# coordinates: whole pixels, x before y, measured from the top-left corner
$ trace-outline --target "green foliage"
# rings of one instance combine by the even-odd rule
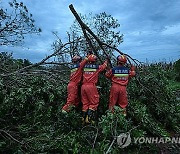
[[[100,104],[98,109],[99,117],[98,123],[95,125],[91,125],[83,126],[81,120],[81,114],[78,109],[66,114],[61,114],[61,109],[66,100],[67,93],[66,88],[67,84],[56,80],[56,83],[54,84],[42,76],[34,76],[26,77],[24,82],[25,86],[16,86],[10,87],[7,83],[7,78],[0,77],[0,149],[1,153],[104,153],[108,151],[112,153],[158,153],[163,149],[155,144],[136,144],[132,142],[128,147],[123,148],[119,148],[116,139],[117,136],[122,133],[130,133],[132,139],[135,137],[151,136],[166,137],[176,135],[180,133],[179,126],[179,111],[179,103],[174,92],[176,87],[172,90],[169,80],[170,78],[169,74],[174,72],[172,70],[167,70],[157,65],[153,65],[151,66],[147,66],[137,71],[137,77],[132,79],[131,80],[128,87],[129,99],[129,105],[127,109],[127,117],[125,117],[121,114],[122,110],[118,107],[115,108],[115,113],[113,114],[108,111],[108,105],[110,82],[102,75],[100,75],[100,79],[98,84],[101,88],[98,89],[100,94]],[[13,60],[10,55],[8,64]],[[166,145],[168,149],[172,148],[171,145]],[[16,77],[11,75],[10,79],[14,79]],[[24,65],[21,60],[18,61],[22,63],[20,66]],[[176,149],[172,149],[174,153]]]
[[[172,83],[167,79],[168,74],[172,72],[172,70],[170,71],[166,71],[161,68],[162,67],[156,66],[152,66],[148,69],[143,70],[142,75],[139,75],[137,80],[132,81],[129,87],[128,86],[129,90],[130,98],[133,100],[135,100],[140,103],[140,102],[144,104],[141,105],[147,105],[143,107],[146,107],[149,111],[149,112],[154,114],[150,115],[155,118],[156,121],[160,121],[164,126],[175,131],[179,133],[180,131],[178,121],[180,117],[179,112],[180,111],[178,106],[180,102],[177,101],[176,96],[173,91],[168,86]],[[141,109],[143,106],[138,107]]]
[[[180,82],[180,59],[176,61],[174,67],[176,74],[176,80]]]
[[[0,45],[18,45],[16,44],[22,43],[23,40],[25,35],[28,34],[33,33],[37,33],[41,32],[41,29],[36,27],[34,23],[35,23],[35,21],[32,17],[32,15],[33,14],[29,13],[28,8],[22,3],[24,2],[18,2],[15,0],[11,0],[13,1],[9,2],[9,7],[5,8],[0,8]]]
[[[6,71],[4,72],[14,71],[21,68],[25,67],[32,64],[31,63],[29,60],[25,59],[24,60],[22,59],[13,59],[12,54],[12,53],[10,54],[6,52],[0,52],[0,73]]]
[[[105,12],[104,12],[97,14],[93,14],[91,13],[87,15],[80,15],[81,18],[84,23],[91,29],[94,34],[98,36],[98,37],[101,41],[110,45],[116,47],[121,43],[123,42],[123,36],[118,29],[120,26],[118,20],[113,17]],[[75,40],[75,38],[77,38],[81,37],[82,39],[82,41],[76,43],[78,44],[73,48],[73,52],[82,55],[87,54],[89,47],[87,44],[87,43],[81,28],[76,19],[70,28],[69,33],[71,39]],[[98,51],[99,50],[99,55],[103,55],[103,54],[100,50],[101,50],[99,46],[95,40],[92,36],[88,35],[94,47],[94,50]],[[112,55],[112,51],[114,50],[108,48],[106,52],[108,52],[109,55]],[[105,45],[104,48],[106,49]]]
[[[95,14],[90,13],[87,15],[83,15],[79,14],[80,17],[84,24],[86,24],[93,33],[103,42],[113,47],[118,47],[123,41],[123,34],[120,33],[119,29],[120,25],[117,19],[116,19],[110,15],[105,12],[101,12],[103,13]],[[101,56],[101,60],[104,60],[104,53],[96,39],[87,31],[85,30],[87,34],[86,38],[82,29],[80,25],[76,19],[74,22],[67,33],[68,37],[68,42],[74,42],[67,48],[68,49],[63,51],[63,54],[59,55],[57,55],[58,59],[58,61],[65,62],[69,62],[75,54],[79,55],[83,57],[87,56],[88,53],[92,52],[95,54],[98,50],[98,54],[100,58]],[[57,51],[63,45],[62,40],[58,37],[58,40],[55,41],[52,45],[54,51]],[[104,45],[103,47],[106,52],[108,56],[114,58],[113,53],[114,49],[112,49]],[[87,37],[89,38],[90,42],[91,42],[92,46],[87,43]],[[58,32],[53,32],[55,36],[59,36],[58,35]],[[91,49],[92,47],[93,45],[93,49]]]

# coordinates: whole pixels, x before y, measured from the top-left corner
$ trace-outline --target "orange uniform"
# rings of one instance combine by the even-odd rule
[[[131,77],[135,76],[135,72],[132,68],[131,71],[128,67],[122,66],[118,66],[106,72],[106,74],[105,74],[107,78],[111,79],[112,83],[112,85],[110,91],[109,109],[112,110],[113,110],[116,103],[122,108],[126,108],[127,104],[128,106],[128,101],[126,87],[128,83],[130,77]]]
[[[67,99],[67,103],[63,106],[62,110],[69,111],[71,105],[72,106],[78,106],[80,100],[78,94],[78,87],[81,80],[82,76],[83,69],[85,65],[87,62],[87,61],[85,58],[81,63],[73,64],[71,67],[70,81],[67,87],[68,95]]]
[[[107,61],[105,61],[103,65],[101,65],[89,64],[85,65],[84,69],[83,78],[83,84],[81,88],[81,97],[83,105],[82,109],[85,113],[88,109],[95,110],[93,111],[97,110],[97,108],[99,104],[99,96],[98,91],[96,85],[96,84],[98,81],[98,76],[100,72],[104,70],[107,66]]]

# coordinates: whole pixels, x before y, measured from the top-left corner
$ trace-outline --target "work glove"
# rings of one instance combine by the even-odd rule
[[[96,56],[92,54],[88,56],[88,61],[95,61],[96,60]]]

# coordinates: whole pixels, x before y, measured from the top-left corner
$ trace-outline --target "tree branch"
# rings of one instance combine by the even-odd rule
[[[16,139],[11,135],[4,130],[0,129],[1,134],[2,132],[12,139],[13,140],[18,143],[22,144],[23,146],[24,143],[19,141]]]
[[[70,5],[69,6],[69,7],[71,11],[80,25],[83,31],[84,31],[84,29],[88,31],[93,37],[97,42],[102,50],[103,50],[103,53],[107,56],[105,57],[109,57],[105,50],[103,46],[106,46],[117,51],[118,53],[122,55],[126,55],[128,57],[135,63],[138,65],[137,61],[138,63],[139,61],[133,58],[127,54],[126,54],[122,52],[118,49],[117,48],[107,44],[101,41],[91,30],[88,26],[84,23],[83,22],[77,13],[72,4]],[[112,68],[112,64],[110,62],[110,64]],[[129,62],[131,65],[130,59]]]
[[[86,30],[94,37],[95,36],[96,37],[95,40],[97,37],[95,35],[89,28],[86,24],[84,24],[80,17],[74,8],[72,4],[70,5],[69,6],[69,7],[71,11],[80,25],[82,29],[84,35],[86,39],[86,40],[88,43],[90,47],[101,62],[102,64],[102,61],[97,52],[93,46],[91,41],[86,32]],[[107,53],[105,51],[103,47],[102,49],[103,51],[107,57],[108,57]]]
[[[63,45],[57,50],[52,54],[43,59],[39,62],[25,67],[18,70],[14,72],[6,74],[1,74],[2,77],[5,77],[10,76],[14,74],[23,72],[24,71],[32,68],[35,67],[45,64],[46,61],[50,58],[54,56],[60,51],[63,49],[61,48],[63,48],[67,45],[73,42],[68,42]]]

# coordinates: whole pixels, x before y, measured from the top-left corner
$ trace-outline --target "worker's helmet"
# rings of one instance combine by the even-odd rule
[[[72,62],[78,62],[82,60],[82,57],[81,57],[77,55],[76,55],[72,58]]]
[[[125,64],[127,61],[127,59],[125,55],[119,55],[117,58],[117,62],[123,64]]]
[[[88,61],[90,62],[94,62],[98,59],[97,58],[95,55],[91,54],[90,56],[89,54]]]

